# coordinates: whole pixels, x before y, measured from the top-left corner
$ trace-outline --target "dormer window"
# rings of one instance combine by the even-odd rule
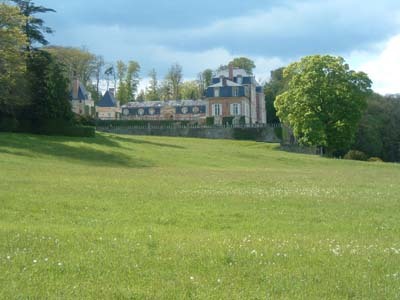
[[[243,82],[243,77],[240,75],[238,75],[237,78],[237,83],[241,85]]]
[[[239,91],[238,87],[232,87],[232,95],[233,97],[237,97],[239,93]]]
[[[214,97],[220,97],[220,89],[221,88],[218,87],[214,88]]]

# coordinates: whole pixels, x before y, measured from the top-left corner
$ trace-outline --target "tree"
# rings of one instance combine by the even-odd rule
[[[33,1],[29,0],[12,0],[19,8],[22,14],[26,17],[23,29],[28,39],[28,45],[27,49],[30,50],[33,44],[37,43],[43,45],[49,44],[44,35],[45,33],[49,34],[54,33],[52,29],[44,25],[44,21],[41,19],[34,16],[36,14],[40,13],[55,12],[55,10],[41,6],[36,6]]]
[[[109,84],[111,79],[114,78],[115,70],[113,65],[111,64],[107,66],[104,72],[105,77],[107,82],[107,91],[109,88]]]
[[[275,105],[279,118],[293,129],[294,134],[300,144],[324,147],[326,151],[332,154],[336,151],[342,150],[350,146],[366,105],[366,97],[370,94],[371,81],[365,73],[352,71],[341,57],[315,55],[305,57],[299,62],[292,63],[283,71],[283,79],[288,81],[288,89],[276,98]]]
[[[17,104],[23,104],[25,97],[21,93],[23,89],[21,87],[21,82],[23,82],[26,70],[25,57],[26,59],[25,51],[27,44],[27,38],[22,28],[26,21],[26,17],[22,16],[18,8],[8,5],[0,3],[0,87],[0,112],[7,110],[11,110]]]
[[[386,161],[400,161],[400,132],[398,129],[400,125],[400,101],[390,96],[382,96],[378,94],[372,94],[367,100],[368,105],[359,125],[356,135],[355,142],[351,148],[364,152],[371,157],[379,157]]]
[[[253,74],[253,70],[256,66],[254,62],[250,59],[245,57],[238,57],[240,58],[235,58],[227,65],[231,65],[230,64],[234,67],[242,69],[244,69],[247,73],[252,74]]]
[[[68,79],[64,75],[65,73],[60,64],[48,52],[36,50],[32,52],[27,64],[28,72],[28,76],[30,84],[30,90],[32,105],[32,119],[36,122],[51,120],[57,120],[70,121],[73,116],[69,99]]]
[[[134,101],[138,89],[139,83],[140,78],[139,80],[140,64],[135,61],[131,61],[128,63],[126,79],[125,83],[127,91],[128,97],[128,101]]]
[[[122,104],[126,103],[129,101],[128,96],[128,94],[125,82],[127,68],[126,64],[122,61],[117,61],[116,67],[117,69],[116,73],[117,73],[118,86],[117,91],[116,97],[120,102]]]
[[[95,55],[91,53],[87,50],[83,48],[64,47],[55,46],[43,48],[53,56],[57,61],[65,66],[64,71],[70,83],[76,77],[82,82],[84,86],[88,88],[91,84],[91,78],[99,76],[99,78],[101,74],[97,75],[98,71],[103,68],[103,63],[102,58]]]
[[[196,81],[186,81],[181,84],[181,94],[183,99],[190,100],[196,100],[201,98],[201,93],[199,87],[199,83]]]
[[[95,101],[99,101],[100,99],[101,92],[99,87],[101,78],[103,73],[103,69],[105,65],[104,58],[101,56],[96,56],[95,60],[94,61],[94,75],[96,82],[96,97],[92,97]]]
[[[140,90],[140,91],[137,96],[136,99],[136,101],[142,102],[145,101],[145,94],[144,90]]]
[[[149,73],[150,80],[149,85],[149,86],[146,90],[146,97],[145,97],[147,101],[155,101],[160,100],[159,89],[157,77],[157,73],[155,69],[152,69]]]
[[[252,75],[253,74],[253,70],[256,66],[254,62],[250,59],[245,57],[237,57],[239,58],[235,58],[226,65],[220,65],[217,70],[218,71],[225,71],[229,69],[229,65],[231,65],[235,68],[237,68],[244,69],[247,73]]]
[[[198,75],[199,88],[200,88],[201,97],[205,96],[204,95],[205,90],[211,85],[212,81],[213,71],[210,69],[206,69]]]
[[[271,77],[268,83],[265,84],[264,89],[265,98],[267,115],[267,119],[268,123],[279,123],[280,121],[276,114],[276,110],[274,104],[277,96],[284,91],[286,85],[283,79],[283,72],[284,68],[278,68],[278,69],[271,71]]]
[[[174,63],[170,68],[166,76],[166,81],[170,86],[172,94],[173,99],[175,100],[179,100],[181,96],[180,93],[180,87],[183,75],[182,72],[182,67],[178,63]]]
[[[172,88],[170,83],[169,81],[165,79],[161,84],[159,91],[160,97],[161,100],[165,101],[172,100],[173,98]]]

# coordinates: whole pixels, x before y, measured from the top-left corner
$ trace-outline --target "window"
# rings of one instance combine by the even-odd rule
[[[249,87],[247,86],[245,86],[245,96],[248,97],[249,95]]]
[[[238,90],[239,92],[238,87],[233,87],[232,90],[232,95],[233,97],[237,97],[239,93],[238,94]]]
[[[216,87],[218,88],[214,88],[214,97],[219,97],[220,95],[220,88]]]
[[[243,81],[242,75],[241,77],[240,74],[237,78],[237,83],[241,85]]]
[[[214,116],[218,116],[222,115],[222,105],[220,104],[213,104],[212,107],[212,115]]]
[[[241,104],[237,103],[233,103],[235,104],[231,104],[230,109],[231,107],[230,111],[231,109],[231,115],[236,116],[241,115]]]

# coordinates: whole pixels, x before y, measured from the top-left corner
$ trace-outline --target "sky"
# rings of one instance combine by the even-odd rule
[[[141,64],[142,87],[147,82],[146,76],[153,67],[162,79],[170,66],[178,61],[182,66],[185,79],[194,79],[198,73],[207,68],[215,69],[222,64],[226,64],[234,57],[245,56],[255,61],[256,67],[254,73],[260,81],[268,80],[271,70],[287,65],[306,55],[321,54],[339,55],[345,58],[352,69],[366,72],[374,82],[374,90],[382,94],[393,93],[400,93],[400,77],[398,73],[400,66],[400,0],[382,0],[378,1],[366,0],[296,0],[203,0],[199,1],[181,0],[147,0],[143,1],[131,0],[70,0],[66,1],[54,0],[35,0],[34,3],[55,9],[58,13],[48,13],[41,16],[56,32],[47,39],[54,45],[84,47],[93,53],[103,56],[108,62],[136,60]]]

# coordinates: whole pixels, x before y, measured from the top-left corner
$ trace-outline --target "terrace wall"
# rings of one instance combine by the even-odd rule
[[[182,127],[178,126],[162,127],[142,126],[144,127],[114,126],[107,126],[99,127],[98,125],[97,130],[99,131],[118,134],[137,135],[162,136],[179,137],[205,138],[210,139],[228,139],[249,140],[253,140],[263,142],[279,143],[282,141],[278,136],[277,132],[280,128],[275,126],[255,127],[246,127],[242,128],[238,127]]]

